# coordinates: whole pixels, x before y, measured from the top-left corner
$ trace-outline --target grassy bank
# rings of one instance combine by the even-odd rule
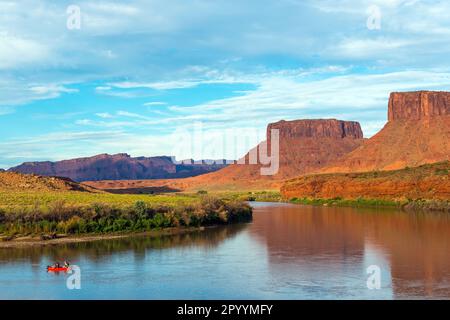
[[[327,206],[353,207],[376,208],[395,208],[407,211],[431,211],[450,212],[450,201],[440,200],[413,200],[397,201],[378,199],[368,199],[364,198],[350,199],[335,198],[331,199],[322,199],[300,198],[293,198],[288,201],[297,204]]]
[[[224,199],[231,201],[247,201],[254,202],[252,201],[261,202],[279,202],[283,201],[281,195],[279,191],[269,190],[264,190],[260,191],[241,191],[243,192],[235,191],[198,191],[196,195],[207,194]],[[186,193],[187,196],[191,196],[194,194]]]
[[[56,234],[76,235],[85,234],[105,234],[119,232],[142,232],[167,228],[194,227],[226,224],[250,221],[252,217],[252,210],[248,205],[241,201],[230,199],[221,199],[207,195],[116,195],[104,193],[69,192],[56,192],[16,193],[1,192],[0,197],[0,233],[5,241],[21,236],[39,235],[43,238],[54,238]]]

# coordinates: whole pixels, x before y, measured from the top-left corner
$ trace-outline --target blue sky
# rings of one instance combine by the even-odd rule
[[[360,121],[367,138],[381,129],[386,119],[389,92],[423,89],[450,90],[450,3],[446,1],[392,0],[350,1],[251,0],[235,1],[215,0],[43,1],[1,1],[0,7],[0,167],[7,168],[25,161],[58,160],[104,153],[126,152],[134,156],[174,155],[178,158],[239,158],[250,146],[263,139],[267,122],[307,118],[335,118]],[[81,11],[81,29],[67,29],[68,5],[77,5]],[[368,29],[367,22],[374,4],[381,13],[380,29]]]

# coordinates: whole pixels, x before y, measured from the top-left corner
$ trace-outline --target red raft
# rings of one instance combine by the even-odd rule
[[[59,267],[59,268],[48,266],[47,268],[47,272],[66,272],[71,268],[69,267]]]

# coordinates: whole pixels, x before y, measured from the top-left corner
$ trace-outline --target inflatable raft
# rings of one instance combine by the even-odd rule
[[[71,268],[69,267],[59,267],[59,268],[48,266],[47,268],[47,272],[66,272]]]

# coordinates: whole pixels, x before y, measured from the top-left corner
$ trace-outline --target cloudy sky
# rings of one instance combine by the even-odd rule
[[[7,168],[25,161],[56,160],[106,153],[126,152],[134,156],[174,155],[178,158],[239,158],[255,141],[262,140],[268,122],[306,118],[335,118],[360,121],[367,138],[385,125],[389,92],[423,89],[450,90],[450,2],[425,0],[315,1],[301,0],[198,0],[60,1],[40,0],[0,1],[0,167]],[[80,24],[78,28],[76,11],[80,8]]]

